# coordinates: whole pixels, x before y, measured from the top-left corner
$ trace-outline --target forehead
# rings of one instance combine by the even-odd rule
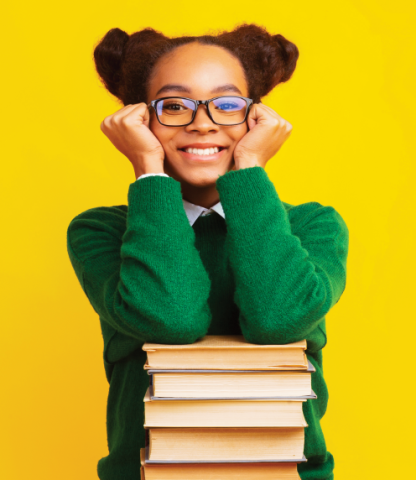
[[[201,99],[210,98],[212,92],[222,85],[228,85],[228,88],[224,90],[224,94],[238,95],[238,91],[233,91],[229,86],[234,84],[243,96],[248,96],[247,85],[243,69],[238,59],[225,49],[210,45],[204,45],[194,42],[176,48],[174,51],[162,57],[156,65],[149,86],[149,94],[150,100],[167,95],[179,95],[183,94],[191,98]],[[168,85],[175,85],[175,89],[169,90],[165,89],[158,94],[159,90]],[[177,87],[183,85],[184,91]],[[217,91],[218,96],[222,93]]]

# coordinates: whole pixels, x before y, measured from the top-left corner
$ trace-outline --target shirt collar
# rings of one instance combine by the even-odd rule
[[[185,210],[189,221],[191,226],[192,226],[199,217],[200,215],[204,216],[210,213],[215,212],[221,216],[225,219],[225,215],[220,201],[209,209],[203,207],[198,205],[193,204],[182,198]]]

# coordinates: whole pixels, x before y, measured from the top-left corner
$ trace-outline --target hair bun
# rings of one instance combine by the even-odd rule
[[[283,35],[278,34],[273,36],[273,38],[279,47],[280,51],[283,61],[281,77],[278,83],[285,82],[290,79],[296,67],[296,65],[299,55],[298,49],[295,44],[286,39]]]
[[[295,44],[286,39],[283,35],[279,34],[273,35],[268,32],[265,27],[259,25],[242,23],[230,32],[224,32],[219,36],[222,45],[228,48],[239,59],[248,75],[248,82],[250,94],[255,102],[258,103],[262,97],[266,96],[272,89],[280,83],[287,81],[292,75],[296,67],[297,60],[299,56],[299,51]]]
[[[124,31],[118,28],[113,28],[107,32],[103,38],[99,42],[95,48],[93,53],[96,69],[104,85],[113,95],[117,96],[121,79],[121,69],[125,47],[131,37]]]

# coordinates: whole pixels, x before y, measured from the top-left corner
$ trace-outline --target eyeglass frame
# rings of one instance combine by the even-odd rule
[[[147,105],[148,108],[152,107],[156,114],[157,119],[161,125],[171,127],[181,127],[190,125],[194,121],[199,105],[205,105],[207,108],[207,113],[211,121],[215,124],[223,126],[230,126],[239,125],[245,122],[247,118],[249,111],[251,107],[254,103],[253,99],[241,96],[223,95],[224,96],[219,96],[206,100],[197,100],[186,97],[178,96],[168,96],[153,100]],[[160,121],[156,106],[159,101],[168,99],[170,98],[179,98],[191,101],[196,105],[196,107],[193,112],[192,118],[190,122],[186,124],[180,125],[166,125]],[[214,100],[225,97],[230,97],[241,98],[245,100],[247,105],[244,120],[238,123],[234,124],[222,124],[215,122],[213,118],[209,109],[209,104]]]

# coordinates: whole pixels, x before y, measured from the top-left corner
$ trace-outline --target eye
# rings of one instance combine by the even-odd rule
[[[223,102],[216,105],[214,106],[219,110],[225,110],[229,111],[232,110],[239,109],[239,105],[233,102]]]
[[[172,103],[168,104],[163,104],[163,109],[169,110],[176,111],[183,109],[185,109],[187,108],[183,105],[179,103]]]

